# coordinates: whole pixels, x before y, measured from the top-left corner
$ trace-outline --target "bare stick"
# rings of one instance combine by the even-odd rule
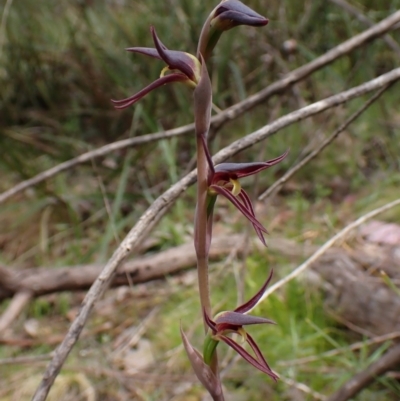
[[[324,149],[332,142],[356,119],[373,103],[387,90],[389,86],[387,86],[382,88],[367,101],[329,136],[328,138],[321,142],[319,146],[310,153],[298,163],[289,170],[278,180],[272,185],[263,193],[258,197],[258,200],[264,200],[280,189],[292,176],[309,162],[313,159]]]
[[[400,198],[399,198],[362,216],[344,228],[329,240],[322,246],[310,257],[302,264],[286,276],[267,289],[266,291],[259,301],[258,304],[262,302],[273,292],[301,274],[338,241],[344,239],[348,233],[370,219],[391,209],[400,205]]]
[[[35,363],[40,362],[46,361],[52,358],[52,354],[50,353],[48,354],[41,355],[25,356],[21,356],[17,357],[0,359],[0,367],[1,365],[22,364],[28,364],[30,365]]]
[[[374,22],[367,17],[362,13],[355,7],[344,0],[330,0],[331,2],[340,7],[346,11],[350,14],[354,16],[361,22],[366,25],[370,27],[374,25]],[[386,34],[383,37],[383,39],[390,48],[395,52],[398,57],[400,57],[400,47],[398,43],[390,36]]]
[[[391,333],[374,337],[369,340],[354,343],[347,347],[343,347],[330,350],[317,355],[313,355],[306,357],[295,359],[294,360],[278,361],[277,364],[281,366],[291,366],[306,364],[312,362],[322,360],[320,359],[336,356],[342,353],[351,351],[355,351],[368,346],[374,345],[396,339],[400,338],[400,332],[393,332]]]
[[[114,142],[103,146],[97,149],[85,153],[79,156],[59,164],[31,178],[20,183],[6,191],[0,194],[0,204],[9,198],[28,188],[36,185],[62,172],[73,168],[81,164],[92,161],[93,159],[104,156],[112,152],[122,149],[164,139],[175,137],[191,131],[194,129],[194,124],[190,124],[178,128],[152,134],[145,135]]]
[[[51,267],[45,268],[41,267],[18,270],[0,266],[0,276],[8,276],[7,280],[0,282],[0,301],[13,297],[18,292],[29,291],[35,297],[62,291],[81,291],[89,289],[103,269],[103,265],[92,264],[88,265],[67,266],[55,268]],[[181,273],[185,269],[196,266],[196,254],[192,243],[188,243],[157,253],[125,261],[118,269],[110,285],[114,287],[124,285],[134,285],[164,278],[168,276]],[[231,235],[214,237],[210,248],[209,259],[213,261],[219,260],[233,254],[231,250],[235,250],[235,255],[244,253],[247,247],[246,234],[229,234]],[[312,245],[306,249],[303,245],[297,248],[292,241],[280,238],[270,238],[268,242],[268,249],[287,254],[292,257],[303,257],[312,253],[318,248]],[[255,240],[251,242],[251,247],[261,250],[266,250],[260,241]]]
[[[11,302],[3,314],[0,318],[0,334],[17,318],[24,308],[27,303],[29,302],[32,297],[32,293],[29,291],[21,291],[16,293],[13,298]]]
[[[374,39],[386,33],[396,24],[400,22],[400,11],[398,11],[367,30],[340,44],[321,56],[286,75],[280,80],[275,82],[259,92],[232,106],[212,118],[211,123],[212,127],[219,126],[227,122],[235,119],[244,113],[273,96],[282,92],[294,84],[309,76],[314,72],[324,67],[339,58],[364,45]],[[194,130],[194,124],[190,124],[178,128],[161,132],[123,140],[115,142],[85,153],[75,158],[60,164],[33,177],[20,183],[8,190],[0,194],[0,204],[11,197],[60,173],[97,158],[121,149],[185,134]]]
[[[107,288],[117,268],[130,253],[134,251],[163,215],[168,207],[196,180],[196,171],[192,171],[160,196],[147,210],[128,234],[107,263],[102,272],[93,284],[85,297],[79,312],[69,329],[63,341],[55,351],[55,356],[48,366],[43,378],[34,396],[32,401],[41,401],[45,400],[50,389],[64,362],[78,339],[93,306]],[[354,98],[387,85],[391,82],[400,79],[400,67],[359,86],[317,102],[280,118],[274,122],[239,140],[217,153],[213,160],[216,164],[241,151],[269,137],[285,127],[330,108],[346,102]]]
[[[284,116],[248,135],[234,142],[227,147],[221,150],[215,155],[213,159],[215,163],[219,163],[247,148],[273,135],[282,129],[292,124],[336,106],[345,103],[350,100],[370,92],[381,88],[400,79],[400,67],[369,81],[365,82],[360,85],[309,105],[290,113]]]
[[[328,51],[323,55],[304,65],[296,69],[282,79],[274,83],[257,93],[247,98],[243,101],[229,108],[219,115],[215,116],[211,121],[213,125],[218,125],[227,121],[236,118],[241,114],[257,105],[274,95],[282,92],[294,84],[307,77],[314,72],[336,60],[340,57],[347,54],[365,44],[389,31],[395,25],[400,22],[400,10],[394,13],[390,16],[375,25],[371,28],[351,38]]]
[[[325,401],[327,397],[313,390],[309,387],[303,383],[300,383],[290,378],[285,377],[280,375],[280,380],[282,381],[289,386],[294,387],[304,393],[311,396],[313,399],[318,400]]]
[[[391,348],[379,359],[375,362],[371,364],[363,371],[357,374],[346,383],[335,393],[326,399],[326,401],[346,401],[352,398],[364,388],[374,381],[379,376],[396,367],[400,362],[400,343]]]
[[[41,267],[17,270],[0,266],[0,275],[8,276],[7,280],[0,282],[0,301],[24,292],[30,292],[33,297],[61,291],[82,291],[90,288],[103,269],[103,265],[97,264],[60,267],[56,269],[52,267],[46,268]],[[196,265],[196,254],[192,243],[187,243],[161,252],[126,261],[122,264],[114,276],[111,285],[115,286],[142,283],[157,279],[161,279]],[[240,253],[244,239],[241,234],[233,235],[225,236],[218,236],[213,239],[209,255],[210,260],[216,261],[229,254],[239,244],[238,251]],[[274,245],[279,247],[279,241],[271,240],[269,245],[274,249]],[[4,313],[0,323],[1,328],[1,322],[5,315]]]

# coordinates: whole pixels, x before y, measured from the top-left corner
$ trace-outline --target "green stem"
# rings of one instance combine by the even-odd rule
[[[211,365],[213,361],[213,356],[214,358],[216,348],[219,342],[219,341],[212,338],[210,334],[208,334],[205,339],[204,341],[203,352],[203,357],[204,361],[207,365]]]

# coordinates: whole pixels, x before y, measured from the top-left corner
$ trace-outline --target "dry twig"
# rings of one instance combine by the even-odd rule
[[[374,25],[374,22],[367,17],[362,13],[355,7],[344,0],[328,0],[340,7],[346,11],[350,14],[354,16],[361,22],[366,25],[370,27]],[[390,48],[395,52],[398,57],[400,57],[400,45],[389,35],[387,34],[383,36],[383,39]]]
[[[43,363],[43,361],[46,361],[52,358],[52,354],[50,353],[48,354],[41,355],[25,356],[19,356],[17,357],[0,359],[0,366],[3,365],[24,364],[30,364],[28,365],[39,363],[37,362]]]
[[[327,397],[313,390],[309,387],[303,383],[298,382],[290,378],[280,376],[280,380],[281,380],[286,384],[289,386],[294,387],[304,393],[312,397],[313,399],[318,400],[325,401]]]
[[[277,364],[281,366],[292,366],[305,364],[320,360],[326,358],[333,357],[345,352],[353,352],[365,347],[378,344],[392,340],[398,339],[400,336],[400,332],[393,332],[388,334],[377,336],[365,341],[361,341],[351,344],[350,346],[333,349],[322,353],[321,354],[313,355],[292,360],[278,361]]]
[[[15,294],[12,300],[5,311],[0,317],[0,334],[16,319],[24,308],[32,298],[32,294],[30,291],[22,290]]]
[[[331,143],[355,120],[373,103],[390,87],[388,86],[382,88],[368,100],[354,113],[343,123],[327,138],[320,143],[320,145],[311,152],[298,163],[289,170],[278,180],[272,185],[263,193],[258,197],[258,200],[264,200],[280,189],[292,176],[309,162],[313,159],[324,149]]]
[[[0,301],[25,292],[34,297],[61,291],[80,291],[88,289],[93,283],[102,271],[103,266],[98,264],[62,267],[56,269],[52,268],[30,268],[19,271],[0,266],[0,276],[8,276],[8,280],[0,283]],[[114,276],[111,285],[115,286],[124,285],[132,285],[166,277],[179,272],[186,268],[196,266],[196,254],[192,243],[188,243],[151,255],[124,262]],[[210,251],[210,260],[217,260],[229,254],[236,245],[243,243],[243,235],[237,235],[223,236],[214,238]],[[272,245],[277,241],[271,241]]]
[[[326,399],[326,401],[346,401],[352,398],[371,383],[378,377],[397,366],[400,362],[400,343],[391,348],[377,361],[371,364],[363,371],[357,374],[347,382],[335,393]]]
[[[310,257],[302,264],[285,277],[269,287],[259,301],[258,304],[262,302],[272,293],[298,276],[308,268],[319,258],[325,253],[337,242],[344,239],[350,232],[372,218],[389,210],[400,205],[400,198],[373,210],[354,221],[340,231],[323,245]]]

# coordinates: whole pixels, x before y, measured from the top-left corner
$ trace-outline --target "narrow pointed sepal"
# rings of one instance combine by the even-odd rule
[[[183,82],[194,88],[200,80],[201,70],[201,65],[199,60],[194,56],[188,53],[170,50],[161,42],[156,33],[154,27],[151,27],[151,32],[153,37],[155,48],[139,47],[133,47],[125,49],[130,52],[143,54],[163,61],[167,64],[162,70],[159,78],[142,90],[130,97],[122,100],[112,100],[116,109],[122,109],[134,104],[152,90],[158,88],[166,83],[175,82]],[[169,75],[164,75],[167,71]]]
[[[248,197],[243,197],[246,201],[244,204],[242,195],[246,193],[242,190],[239,196],[242,200],[242,202],[239,201],[238,197],[236,197],[227,189],[223,187],[216,185],[211,185],[210,188],[214,192],[224,196],[252,223],[255,230],[261,241],[266,245],[265,240],[263,236],[263,232],[267,233],[266,229],[257,219],[254,214],[253,208],[249,206],[248,201]]]
[[[150,92],[155,89],[166,84],[176,82],[185,82],[188,80],[186,76],[182,74],[178,73],[173,73],[160,78],[153,82],[149,85],[143,89],[132,96],[128,98],[120,100],[111,100],[111,101],[116,109],[123,109],[128,107],[134,104],[145,96]]]
[[[201,69],[200,62],[196,57],[190,54],[185,52],[169,50],[161,41],[157,36],[155,28],[151,26],[151,31],[156,49],[161,58],[162,58],[171,70],[175,69],[180,71],[186,75],[193,83],[197,84],[200,78],[201,73]]]
[[[181,326],[181,335],[184,346],[190,362],[195,373],[197,377],[213,398],[215,400],[223,400],[223,394],[221,384],[220,382],[209,366],[205,363],[199,351],[196,350],[190,343],[188,339],[183,331]]]
[[[143,54],[156,59],[162,60],[162,59],[157,50],[158,49],[153,48],[139,47],[133,47],[129,48],[124,49],[129,52]]]
[[[269,284],[272,279],[273,273],[273,269],[271,269],[270,273],[266,280],[258,292],[249,300],[243,304],[237,307],[234,311],[240,313],[246,313],[255,307],[265,292]]]
[[[264,162],[242,163],[223,163],[216,165],[210,173],[208,179],[210,192],[220,194],[224,196],[252,223],[257,235],[266,247],[264,235],[267,231],[261,223],[257,220],[252,203],[248,195],[238,182],[238,179],[255,174],[280,162],[288,155],[288,150],[282,155],[270,160]]]
[[[244,359],[250,364],[262,372],[270,376],[273,380],[277,381],[278,377],[270,368],[267,364],[263,362],[266,360],[259,360],[254,357],[250,354],[240,345],[232,339],[224,335],[220,336],[222,341],[223,341],[232,348]]]
[[[215,180],[227,179],[231,178],[238,179],[256,174],[264,170],[277,164],[285,159],[289,152],[289,149],[281,155],[273,159],[263,162],[239,163],[222,163],[215,166]]]
[[[214,322],[218,325],[235,326],[240,326],[258,324],[276,324],[275,322],[269,319],[261,317],[243,314],[244,313],[233,311],[225,311],[217,315]]]

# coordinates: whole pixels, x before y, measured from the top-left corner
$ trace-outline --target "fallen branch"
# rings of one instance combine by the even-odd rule
[[[296,69],[280,80],[270,85],[264,89],[242,101],[230,107],[212,118],[211,123],[214,128],[219,127],[228,121],[234,120],[244,113],[273,96],[283,91],[339,58],[353,51],[388,32],[394,25],[400,22],[400,10],[388,17],[367,30],[340,44],[314,60]],[[174,129],[119,141],[115,142],[85,153],[75,158],[60,164],[16,185],[8,190],[0,194],[0,204],[11,197],[60,173],[97,158],[118,150],[168,138],[185,134],[194,130],[194,124],[189,124],[184,126]]]
[[[340,7],[350,14],[356,17],[362,23],[369,27],[374,26],[375,23],[363,14],[355,7],[344,0],[328,0]],[[391,36],[387,34],[383,36],[383,39],[390,48],[395,52],[398,57],[400,57],[400,46]]]
[[[63,341],[56,350],[54,357],[48,366],[41,382],[34,396],[32,401],[44,401],[53,383],[65,360],[75,344],[88,318],[90,312],[94,304],[108,287],[116,270],[128,255],[137,248],[163,215],[170,205],[195,181],[197,171],[192,171],[160,196],[147,210],[141,217],[137,223],[130,231],[117,249],[87,293],[77,316],[71,325]],[[217,164],[241,151],[271,136],[285,127],[343,103],[374,90],[378,89],[400,79],[400,67],[356,87],[305,107],[280,118],[274,122],[233,143],[216,154],[212,161]],[[400,20],[400,10],[397,14]]]
[[[40,355],[26,356],[21,356],[8,358],[0,359],[0,366],[3,365],[24,364],[28,364],[30,365],[45,361],[50,360],[52,356],[51,352],[47,354]]]
[[[357,342],[345,347],[337,348],[318,354],[296,359],[279,361],[276,363],[280,366],[288,367],[292,367],[298,365],[306,364],[320,360],[326,358],[334,357],[343,353],[356,351],[364,348],[370,346],[375,345],[393,340],[398,340],[400,337],[400,332],[393,332],[391,333],[374,337],[368,340],[362,341]]]
[[[353,230],[361,225],[365,222],[395,207],[400,206],[400,199],[397,199],[367,213],[345,227],[323,245],[309,258],[289,274],[268,288],[255,307],[266,299],[268,296],[287,283],[297,277],[313,264],[318,259],[330,249],[336,243],[340,240],[342,240]]]
[[[73,266],[58,268],[33,268],[16,271],[0,266],[0,276],[8,275],[7,282],[0,283],[0,301],[22,293],[27,293],[34,297],[61,291],[81,291],[90,288],[103,269],[103,265],[93,264],[94,265]],[[126,261],[118,270],[112,280],[111,286],[116,286],[142,283],[172,275],[196,265],[196,257],[194,248],[192,243],[188,243],[151,255],[134,260]],[[215,237],[210,252],[210,259],[215,261],[229,254],[231,250],[244,242],[241,234],[227,236]],[[0,320],[0,332],[1,330],[1,322],[4,316]],[[273,244],[279,242],[275,240]]]
[[[326,399],[326,401],[346,401],[352,398],[371,383],[378,377],[396,367],[400,362],[400,343],[391,348],[377,361],[368,366],[365,370],[357,374],[351,379],[335,393]]]
[[[16,293],[5,311],[0,318],[0,334],[8,328],[12,323],[19,315],[31,299],[33,294],[29,291],[23,290]]]
[[[72,266],[57,268],[31,268],[18,271],[0,266],[0,276],[8,275],[8,280],[0,283],[0,301],[13,297],[24,292],[28,293],[33,297],[64,291],[80,291],[87,290],[92,285],[103,269],[103,265],[92,264],[94,265]],[[196,266],[196,257],[194,248],[192,243],[188,243],[151,255],[127,261],[120,266],[109,285],[114,287],[148,282],[181,272],[181,271]],[[239,255],[245,249],[246,242],[242,234],[234,234],[227,236],[220,236],[213,239],[210,252],[210,261],[216,261],[225,257],[231,253],[234,248]],[[299,247],[291,240],[272,238],[267,242],[270,250],[279,252],[294,257],[303,257],[313,252],[314,247]],[[250,245],[260,250],[264,249],[258,241],[252,241]]]
[[[280,375],[280,380],[290,387],[293,387],[308,395],[312,397],[312,399],[324,401],[326,401],[326,396],[323,395],[313,390],[309,387],[303,383],[298,382],[290,378]]]
[[[292,176],[313,159],[320,153],[342,133],[351,123],[355,120],[387,90],[390,86],[386,86],[381,89],[368,100],[354,113],[346,120],[328,137],[324,140],[311,152],[298,163],[289,170],[263,193],[258,197],[258,200],[264,200],[280,189]]]

